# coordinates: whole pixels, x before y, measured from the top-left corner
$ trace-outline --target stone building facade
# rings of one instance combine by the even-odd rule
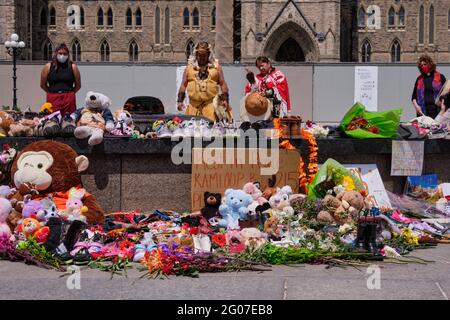
[[[48,60],[56,45],[63,42],[71,47],[74,60],[97,62],[105,61],[118,62],[173,62],[184,63],[196,42],[205,40],[215,45],[227,42],[226,50],[230,51],[222,62],[252,62],[258,55],[266,55],[277,61],[336,62],[414,62],[422,52],[427,52],[439,62],[450,62],[450,0],[217,0],[196,0],[192,1],[170,0],[163,1],[153,0],[106,0],[102,1],[82,0],[0,0],[0,44],[4,43],[14,30],[28,44],[22,55],[23,59]],[[0,60],[8,58],[1,44],[0,49]],[[217,12],[216,8],[226,8],[226,12]]]
[[[363,62],[415,62],[421,53],[427,53],[439,62],[450,62],[450,0],[398,0],[382,1],[360,0],[358,4],[357,18],[358,26],[358,61]]]

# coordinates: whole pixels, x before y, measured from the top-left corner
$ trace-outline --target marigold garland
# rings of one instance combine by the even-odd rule
[[[315,138],[312,133],[302,128],[301,131],[302,137],[307,140],[308,146],[308,154],[309,152],[308,161],[308,165],[305,171],[305,164],[301,155],[300,154],[299,173],[299,182],[300,192],[307,193],[308,184],[312,182],[314,178],[318,171],[318,147],[317,142]],[[280,149],[292,150],[297,149],[291,144],[289,140],[283,140],[280,144]],[[279,121],[276,123],[274,119],[274,125],[278,130],[282,130],[279,125]]]

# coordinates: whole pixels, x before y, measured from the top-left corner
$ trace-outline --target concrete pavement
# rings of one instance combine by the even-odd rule
[[[0,261],[0,299],[90,299],[148,299],[153,300],[162,299],[175,300],[179,299],[220,300],[238,299],[267,300],[330,299],[435,299],[444,300],[450,298],[450,245],[441,245],[436,248],[415,251],[412,255],[436,262],[425,265],[417,264],[399,265],[381,264],[379,284],[374,277],[375,273],[368,274],[366,268],[356,269],[352,267],[327,269],[323,266],[314,266],[306,265],[298,267],[277,266],[270,272],[252,272],[203,274],[197,279],[172,277],[168,280],[157,280],[139,279],[140,273],[136,270],[130,270],[127,277],[116,276],[110,281],[110,274],[96,270],[82,270],[80,280],[80,289],[70,290],[67,285],[68,277],[61,277],[60,273],[18,263]],[[380,285],[379,289],[368,289],[368,283],[373,286]]]

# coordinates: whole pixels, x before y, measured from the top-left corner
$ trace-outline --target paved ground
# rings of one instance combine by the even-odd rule
[[[129,272],[128,278],[118,277],[110,280],[110,275],[96,270],[82,270],[80,283],[81,290],[69,290],[67,286],[67,277],[60,277],[61,273],[46,270],[22,264],[0,261],[0,299],[153,299],[191,299],[214,300],[243,299],[270,300],[327,299],[448,299],[450,295],[450,245],[441,245],[437,248],[417,251],[412,255],[436,262],[425,265],[415,264],[402,265],[382,264],[381,273],[380,289],[368,290],[367,282],[376,285],[365,268],[358,270],[354,268],[335,268],[327,269],[323,266],[283,267],[274,267],[272,272],[257,273],[253,272],[210,274],[201,275],[199,279],[183,278],[172,278],[168,280],[155,280],[139,279],[140,273],[136,271]]]

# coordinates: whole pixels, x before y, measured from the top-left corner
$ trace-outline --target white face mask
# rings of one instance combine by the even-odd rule
[[[57,62],[64,63],[68,60],[68,56],[64,55],[57,55],[57,59],[59,61]]]

